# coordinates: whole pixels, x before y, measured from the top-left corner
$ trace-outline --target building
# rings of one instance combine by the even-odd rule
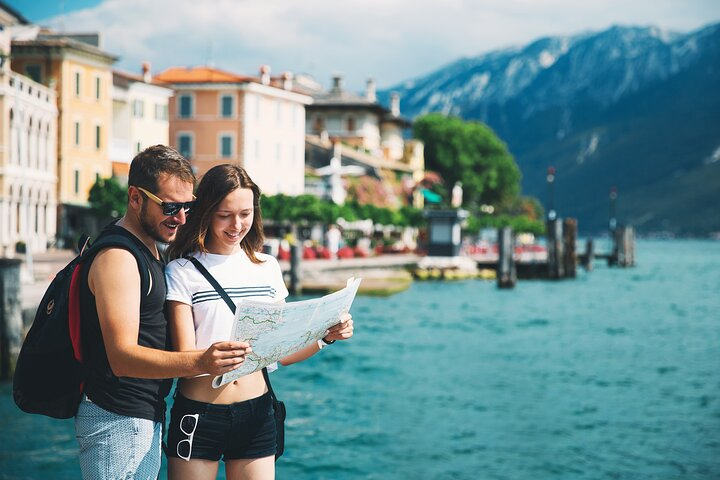
[[[16,250],[26,249],[31,252],[43,252],[55,240],[56,228],[57,184],[56,161],[57,109],[54,91],[24,76],[10,71],[8,60],[11,54],[11,27],[28,25],[27,21],[15,11],[0,3],[0,120],[0,257],[13,255]]]
[[[294,91],[292,75],[287,73],[278,78],[270,78],[269,67],[262,67],[259,78],[239,75],[209,67],[175,67],[160,73],[154,79],[169,84],[175,91],[175,95],[170,101],[170,143],[192,162],[199,177],[214,165],[225,163],[238,163],[245,168],[264,193],[271,195],[279,193],[298,195],[304,192],[304,149],[305,107],[312,101],[311,97]]]
[[[57,163],[58,182],[57,195],[59,203],[58,214],[58,235],[64,240],[73,240],[80,232],[91,232],[97,229],[96,221],[88,213],[88,197],[90,189],[97,179],[111,176],[112,168],[109,156],[112,121],[112,65],[118,58],[101,50],[99,34],[80,34],[56,33],[35,27],[13,32],[11,69],[55,91],[59,115],[58,122]]]
[[[136,154],[150,146],[160,144],[169,145],[169,101],[173,94],[173,90],[153,81],[149,63],[142,65],[142,76],[116,70],[113,73],[113,88],[112,92],[113,108],[113,120],[112,137],[109,156],[112,163],[113,176],[126,183],[130,163]]]
[[[333,156],[337,156],[337,143],[342,144],[341,165],[365,166],[367,175],[374,176],[381,185],[373,187],[382,191],[387,200],[376,202],[379,206],[397,207],[409,203],[419,208],[423,206],[423,199],[418,186],[424,177],[424,159],[422,143],[416,140],[406,140],[404,132],[412,126],[411,122],[400,115],[400,98],[395,94],[391,95],[391,108],[387,108],[377,101],[375,81],[368,80],[365,95],[358,95],[344,89],[341,76],[334,76],[331,90],[325,91],[304,79],[299,79],[309,94],[313,96],[313,103],[307,107],[306,135],[306,157],[308,165],[315,168],[327,166]]]

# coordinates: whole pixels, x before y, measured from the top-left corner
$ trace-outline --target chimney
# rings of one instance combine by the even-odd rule
[[[283,84],[283,89],[286,90],[292,90],[293,84],[293,76],[292,72],[285,72],[282,74]]]
[[[269,85],[270,83],[270,67],[267,65],[262,65],[260,68],[261,83],[264,85]]]
[[[399,117],[400,115],[400,100],[399,95],[395,92],[394,91],[391,95],[390,107],[391,113],[394,117]]]
[[[371,102],[376,102],[377,99],[376,94],[376,86],[375,82],[372,78],[368,78],[366,85],[367,85],[366,90],[366,99]]]
[[[147,61],[142,63],[142,73],[143,81],[146,83],[151,83],[152,79],[151,70],[151,64]]]
[[[340,75],[336,75],[334,76],[333,77],[333,86],[331,92],[332,93],[341,93],[343,89],[342,82],[343,84],[343,77]]]

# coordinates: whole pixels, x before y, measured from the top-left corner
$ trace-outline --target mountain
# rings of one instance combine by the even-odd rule
[[[392,91],[401,95],[403,114],[412,117],[435,111],[487,123],[508,145],[523,173],[523,192],[547,200],[546,174],[548,166],[556,167],[555,206],[560,216],[578,218],[582,234],[596,233],[605,228],[609,209],[608,194],[612,187],[618,187],[618,221],[634,225],[641,232],[669,232],[681,235],[702,235],[720,230],[720,23],[690,33],[678,34],[651,27],[613,27],[601,32],[540,39],[524,47],[510,48],[459,60],[422,77],[378,93],[383,102]]]

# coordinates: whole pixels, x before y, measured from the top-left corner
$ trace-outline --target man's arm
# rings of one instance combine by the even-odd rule
[[[249,345],[244,342],[219,342],[204,351],[169,352],[138,345],[140,303],[141,299],[141,282],[135,257],[127,250],[116,248],[108,248],[99,253],[91,264],[88,280],[90,290],[95,296],[101,331],[110,366],[115,376],[153,379],[191,376],[206,373],[218,375],[231,371],[242,363]]]

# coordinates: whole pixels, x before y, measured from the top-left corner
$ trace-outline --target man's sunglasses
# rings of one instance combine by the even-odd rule
[[[193,194],[193,201],[185,202],[165,202],[147,190],[141,187],[135,187],[142,192],[151,200],[161,206],[163,215],[168,216],[173,216],[178,214],[181,208],[187,215],[195,203],[195,197]]]

